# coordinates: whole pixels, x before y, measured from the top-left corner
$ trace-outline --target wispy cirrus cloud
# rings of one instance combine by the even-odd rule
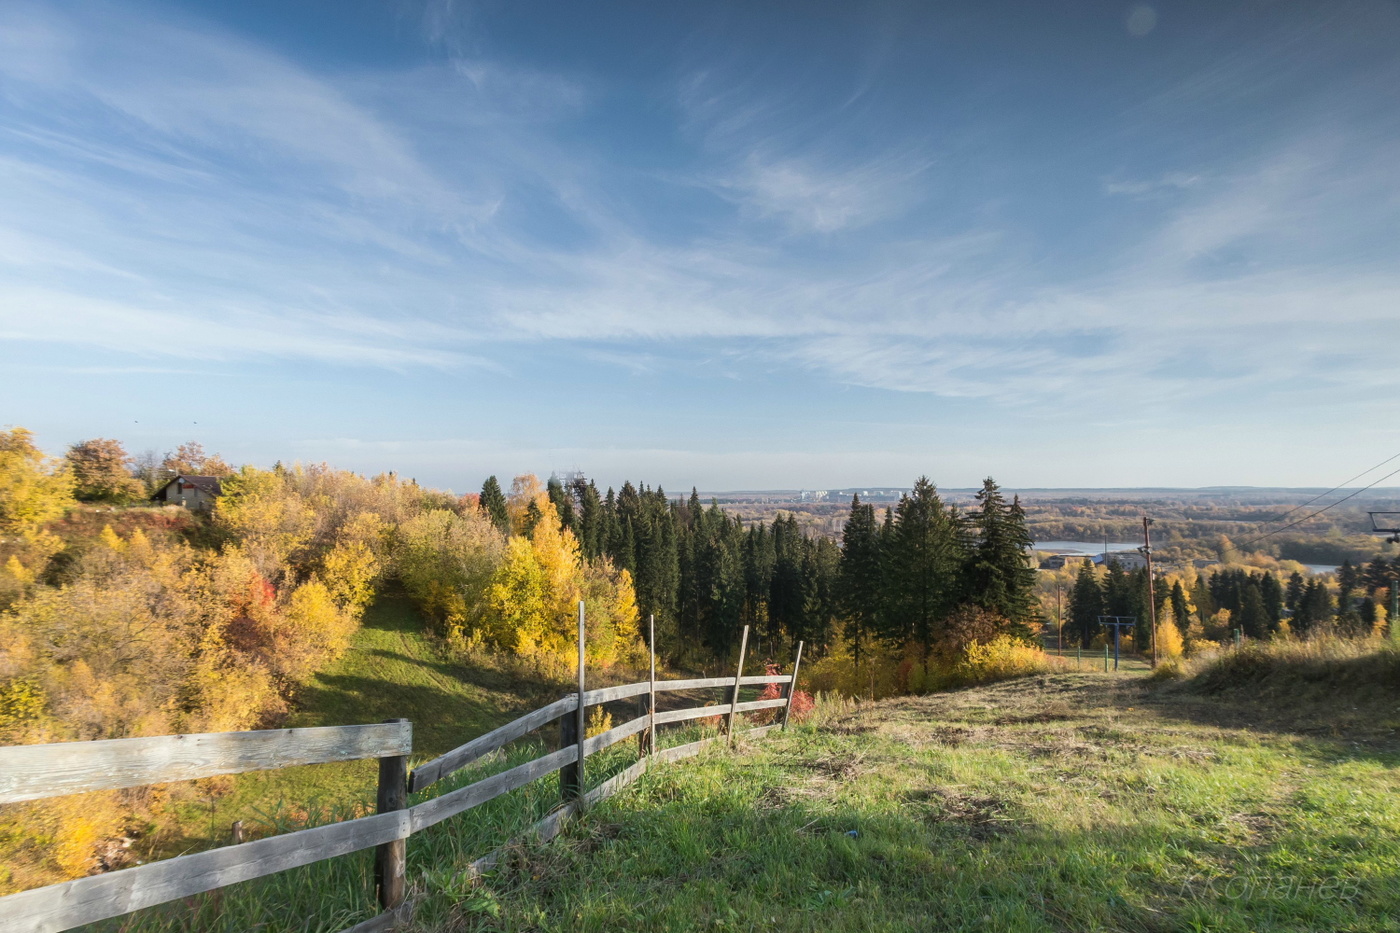
[[[1388,347],[1399,336],[1400,276],[1381,256],[1400,220],[1395,128],[1346,114],[1260,133],[1253,148],[1136,174],[1085,165],[1078,190],[1132,216],[1061,263],[1054,236],[1076,236],[1076,222],[1042,216],[1066,209],[1033,184],[1041,153],[979,149],[987,164],[954,163],[925,128],[890,127],[875,141],[862,141],[865,113],[805,107],[801,88],[762,86],[715,69],[675,76],[675,131],[684,152],[648,183],[707,199],[682,234],[665,225],[664,210],[618,188],[623,174],[579,128],[606,95],[587,80],[465,54],[458,45],[449,61],[395,69],[317,70],[202,22],[97,6],[90,17],[15,2],[0,10],[0,74],[6,79],[0,151],[0,340],[95,347],[105,352],[196,360],[283,359],[391,369],[500,367],[502,349],[574,343],[593,361],[642,375],[666,372],[666,360],[689,355],[801,372],[841,385],[1053,409],[1066,395],[1149,399],[1160,407],[1282,387],[1302,373],[1338,394],[1396,386]],[[1155,96],[1152,108],[1196,105],[1202,82],[1235,80],[1261,65],[1253,59]],[[989,114],[964,134],[998,139]],[[991,190],[963,190],[984,173],[998,180]],[[185,339],[152,342],[147,335],[175,330]]]

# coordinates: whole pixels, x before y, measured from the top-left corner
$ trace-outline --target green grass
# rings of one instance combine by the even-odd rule
[[[1332,690],[1300,704],[1278,698],[1268,679],[1296,676],[1291,661],[1246,690],[1216,690],[1210,678],[1155,685],[1141,673],[1064,672],[951,693],[864,704],[825,702],[811,724],[656,770],[594,809],[550,843],[515,845],[499,867],[478,882],[463,873],[469,862],[515,836],[557,804],[557,779],[549,777],[410,838],[408,876],[417,933],[480,931],[905,930],[1400,931],[1400,692]],[[371,852],[290,871],[101,926],[106,931],[169,933],[179,930],[335,933],[373,915]],[[311,714],[357,721],[358,702],[387,703],[395,687],[353,686],[352,679],[407,676],[404,664],[431,645],[400,647],[416,631],[410,617],[378,615],[358,658],[326,676]],[[414,803],[536,756],[542,747],[525,742],[415,797]],[[480,699],[480,679],[449,689],[411,663],[427,679],[403,684],[423,709],[434,691]],[[591,786],[635,760],[635,745],[627,742],[588,762]],[[673,732],[663,745],[694,737]],[[444,732],[443,748],[461,740]]]
[[[340,662],[317,676],[300,694],[302,708],[287,725],[318,726],[408,718],[414,722],[414,763],[430,759],[561,695],[557,686],[446,662],[423,631],[423,622],[406,599],[387,596],[370,608],[349,652]],[[94,930],[128,933],[171,933],[175,931],[336,933],[375,915],[372,851],[317,863],[92,926]],[[239,775],[222,794],[185,808],[180,830],[160,835],[146,856],[165,857],[227,843],[232,820],[241,819],[253,835],[271,835],[373,812],[377,766],[373,761],[300,767]],[[559,803],[557,778],[547,777],[414,836],[409,847],[409,873],[424,917],[447,916],[463,899],[462,868],[523,832]],[[411,798],[412,805],[539,756],[554,737],[548,728],[543,735],[519,742]],[[635,743],[626,743],[588,760],[587,783],[592,787],[636,760]]]
[[[721,753],[647,775],[634,789],[603,804],[554,843],[525,851],[464,898],[448,917],[418,923],[422,931],[959,930],[1400,931],[1400,744],[1383,724],[1342,736],[1321,733],[1311,717],[1299,728],[1255,726],[1248,704],[1154,689],[1140,677],[1066,673],[955,693],[857,706],[826,706],[817,722],[732,754]]]
[[[380,598],[369,608],[348,652],[337,663],[313,677],[296,696],[298,710],[284,724],[290,728],[379,722],[395,717],[413,721],[414,763],[433,758],[560,695],[546,684],[447,662],[425,632],[423,620],[406,597],[392,595]],[[348,813],[356,804],[373,808],[378,764],[366,761],[289,768],[238,775],[199,802],[184,806],[178,826],[152,840],[152,854],[168,855],[226,840],[233,821],[241,820],[254,831],[281,825],[298,812],[309,808]]]

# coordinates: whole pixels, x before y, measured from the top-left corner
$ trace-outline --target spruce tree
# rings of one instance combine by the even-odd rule
[[[1072,630],[1078,633],[1082,648],[1088,648],[1095,636],[1102,628],[1098,617],[1105,614],[1104,595],[1091,561],[1086,559],[1081,562],[1074,586],[1070,594],[1069,619]]]
[[[592,560],[606,553],[606,519],[603,502],[594,483],[590,481],[580,492],[579,539],[582,552],[587,559]]]
[[[1023,627],[1030,621],[1034,611],[1035,571],[1029,566],[1027,555],[1032,542],[1026,529],[1024,512],[1017,499],[1009,506],[994,480],[988,476],[976,497],[977,505],[970,515],[970,526],[973,536],[964,577],[967,598],[974,604]]]
[[[960,601],[960,579],[965,558],[960,541],[962,534],[957,513],[945,506],[928,477],[920,477],[911,492],[901,497],[894,522],[894,545],[888,559],[893,573],[890,595],[889,630],[919,647],[927,664],[935,643],[943,635],[946,619]]]
[[[854,661],[858,665],[869,641],[878,631],[879,605],[882,587],[880,533],[872,505],[861,503],[858,495],[853,495],[849,516],[843,529],[839,588],[841,611],[845,624],[844,632],[850,643]]]
[[[1294,572],[1289,578],[1285,591],[1285,605],[1290,610],[1297,610],[1305,590],[1305,582],[1301,573]]]
[[[495,475],[491,475],[484,483],[480,494],[479,507],[497,529],[503,534],[509,534],[510,526],[506,500],[503,492]]]
[[[1265,572],[1260,575],[1259,588],[1266,620],[1267,633],[1272,634],[1279,631],[1281,621],[1283,617],[1285,596],[1283,588],[1274,574]]]
[[[769,592],[775,559],[772,539],[763,522],[749,527],[744,543],[744,567],[745,583],[744,622],[757,632],[767,626]]]
[[[636,566],[634,577],[639,612],[643,618],[654,613],[658,632],[658,644],[665,644],[668,654],[680,650],[678,621],[676,617],[679,589],[679,555],[675,524],[670,506],[662,489],[649,490],[644,486],[636,494],[637,525],[633,528]],[[619,496],[619,513],[623,511],[623,496]],[[623,487],[625,496],[630,484]]]
[[[763,634],[770,645],[776,645],[802,628],[803,622],[802,615],[806,599],[802,562],[804,539],[794,517],[780,514],[773,522],[772,531],[774,562],[768,597],[768,624]]]
[[[575,507],[572,492],[566,488],[556,475],[551,475],[547,483],[546,490],[549,499],[554,506],[562,528],[572,531],[577,535],[579,530],[577,526]]]
[[[531,500],[528,504],[524,513],[522,527],[516,533],[526,537],[530,536],[543,518],[543,513],[537,500]]]
[[[1257,639],[1263,638],[1268,634],[1269,628],[1268,620],[1259,585],[1251,579],[1242,589],[1240,613],[1237,617],[1237,625],[1246,637]]]

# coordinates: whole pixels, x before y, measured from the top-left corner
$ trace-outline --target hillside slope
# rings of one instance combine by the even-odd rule
[[[393,718],[409,718],[414,727],[414,762],[434,757],[512,719],[555,696],[546,685],[446,661],[424,629],[425,622],[407,598],[392,594],[380,597],[368,610],[349,650],[339,661],[314,676],[297,695],[297,709],[285,724],[290,728],[379,722]],[[186,811],[183,832],[170,831],[154,839],[154,850],[166,855],[226,837],[233,821],[242,819],[252,833],[287,818],[299,818],[308,811],[343,815],[358,806],[373,808],[377,763],[366,761],[290,768],[245,774],[228,780],[227,792]]]
[[[527,850],[454,905],[423,911],[419,930],[653,931],[658,930],[1337,930],[1400,931],[1400,753],[1394,710],[1378,710],[1365,730],[1331,735],[1316,722],[1255,724],[1246,706],[1151,688],[1139,677],[1075,673],[879,704],[827,706],[814,723],[752,745],[647,775],[634,789],[603,804],[552,844]]]

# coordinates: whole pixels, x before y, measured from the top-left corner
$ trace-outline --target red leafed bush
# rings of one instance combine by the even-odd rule
[[[813,697],[807,692],[796,690],[791,701],[790,717],[793,721],[801,722],[811,713],[815,705]],[[758,700],[768,700],[783,698],[783,685],[769,682],[759,696]],[[778,720],[781,712],[781,707],[771,710],[764,710],[754,715],[754,721],[761,724]],[[772,661],[765,661],[766,675],[775,676],[782,674],[779,665]]]

